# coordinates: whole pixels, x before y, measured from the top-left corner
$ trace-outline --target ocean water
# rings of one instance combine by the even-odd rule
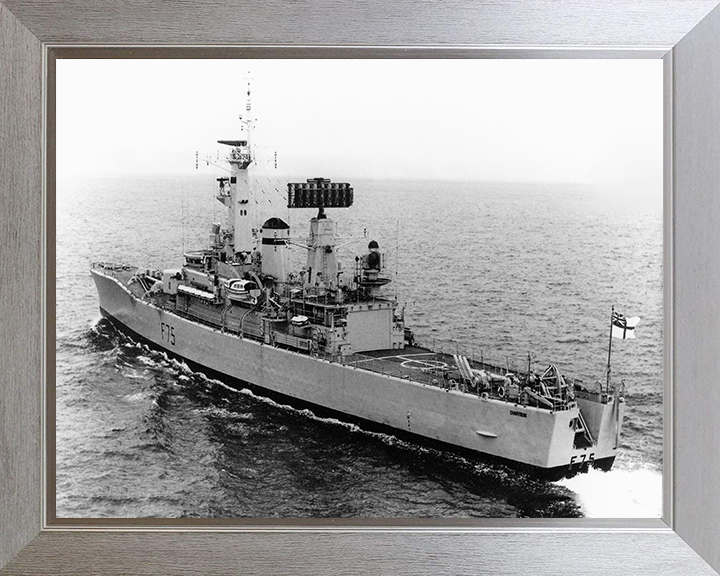
[[[612,472],[594,472],[559,482],[545,482],[503,466],[485,464],[312,415],[215,381],[129,339],[100,318],[96,292],[87,268],[93,260],[109,260],[161,269],[180,265],[182,250],[206,245],[210,221],[225,221],[224,208],[214,199],[215,177],[205,174],[195,177],[164,176],[114,179],[59,178],[57,198],[57,417],[57,517],[495,517],[660,516],[661,510],[662,420],[662,214],[657,205],[631,204],[588,187],[546,184],[354,181],[355,206],[327,211],[347,243],[338,254],[348,270],[373,238],[386,253],[387,273],[393,280],[386,290],[406,306],[406,320],[419,341],[462,352],[525,359],[530,352],[537,366],[553,362],[567,375],[582,378],[588,387],[605,380],[611,305],[623,314],[642,317],[635,341],[613,340],[613,379],[626,381],[627,412],[619,455]],[[293,237],[305,237],[312,210],[287,210],[284,201],[285,179],[263,177],[255,181],[264,205],[256,225],[273,215],[290,222]],[[305,254],[298,249],[292,257],[300,264]]]

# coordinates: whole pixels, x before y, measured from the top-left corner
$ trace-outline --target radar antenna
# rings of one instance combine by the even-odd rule
[[[252,125],[254,121],[250,116],[252,108],[251,97],[251,85],[252,79],[249,71],[245,79],[247,85],[245,109],[245,114],[240,114],[238,117],[243,127],[241,130],[246,132],[247,147],[251,147],[251,139]]]

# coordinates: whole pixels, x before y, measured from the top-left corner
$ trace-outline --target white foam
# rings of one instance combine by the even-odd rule
[[[298,409],[286,404],[279,403],[267,397],[253,393],[252,391],[246,388],[238,389],[216,380],[205,378],[207,380],[222,387],[231,392],[250,396],[260,401],[280,409],[297,413],[316,421],[328,423],[344,427],[352,432],[360,433],[375,437],[391,445],[401,444],[403,442],[391,435],[385,434],[381,432],[368,431],[354,424],[342,421],[334,418],[320,417],[315,414],[309,409]]]
[[[158,362],[156,362],[153,358],[144,356],[143,355],[139,355],[136,357],[137,361],[147,366],[153,367],[157,367],[158,366]]]
[[[143,402],[151,395],[147,392],[136,392],[138,393],[131,394],[124,396],[124,399],[130,402],[134,403]]]
[[[617,469],[606,472],[594,469],[585,474],[581,474],[569,479],[563,479],[557,483],[575,492],[577,501],[586,517],[599,518],[659,518],[662,514],[662,475],[660,471],[647,468],[640,468],[632,470]]]

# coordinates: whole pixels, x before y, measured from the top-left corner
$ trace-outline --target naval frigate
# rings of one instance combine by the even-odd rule
[[[267,219],[260,229],[252,227],[262,198],[258,198],[249,175],[254,166],[249,90],[245,118],[241,117],[241,139],[217,141],[228,148],[229,175],[217,179],[216,199],[228,209],[227,226],[212,222],[207,247],[184,252],[182,267],[157,270],[109,262],[93,262],[90,271],[98,291],[101,314],[130,336],[231,384],[251,387],[280,400],[375,429],[534,470],[550,476],[568,476],[593,467],[609,470],[616,457],[625,407],[624,384],[612,385],[608,373],[607,387],[591,391],[552,364],[536,371],[530,357],[523,366],[437,350],[417,343],[396,297],[387,295],[386,255],[375,240],[345,268],[337,259],[337,226],[327,211],[352,207],[355,189],[348,183],[319,178],[287,183],[287,208],[312,210],[308,238],[303,243],[291,236],[290,226],[278,216]],[[306,264],[301,270],[291,271],[290,249],[306,250]]]

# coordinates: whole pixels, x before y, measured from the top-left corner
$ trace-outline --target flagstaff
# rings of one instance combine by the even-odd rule
[[[610,388],[611,372],[611,356],[613,331],[614,311],[614,305],[612,305],[611,308],[610,329],[608,353],[606,383],[606,393],[610,394],[609,393]]]
[[[612,341],[613,337],[619,338],[624,340],[629,339],[635,339],[635,329],[640,321],[639,317],[626,318],[624,315],[614,312],[614,304],[611,309],[610,336],[609,340],[608,353],[607,374],[606,391],[609,395],[611,379],[611,361]]]

